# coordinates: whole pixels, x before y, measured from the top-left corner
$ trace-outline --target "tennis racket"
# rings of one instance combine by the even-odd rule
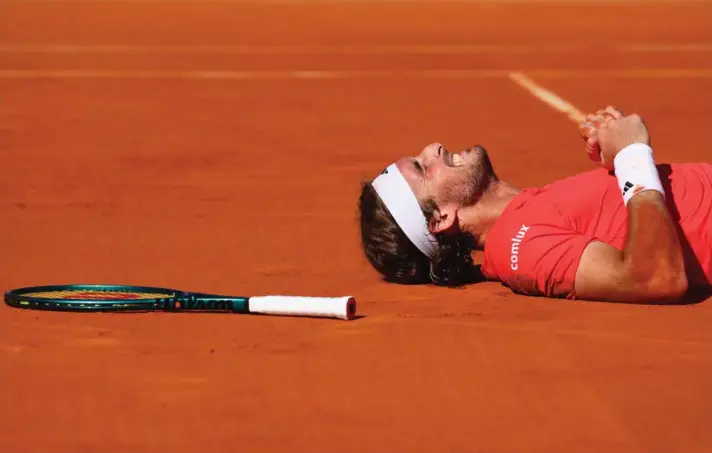
[[[217,312],[334,318],[348,320],[354,319],[356,312],[356,299],[350,296],[340,297],[264,296],[238,297],[189,292],[174,289],[143,286],[115,285],[83,285],[56,285],[27,287],[10,290],[4,294],[5,303],[11,307],[43,310],[85,312],[148,311],[189,312]]]

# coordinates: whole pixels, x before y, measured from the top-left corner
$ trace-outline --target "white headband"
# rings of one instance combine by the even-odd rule
[[[430,259],[437,249],[437,241],[429,232],[426,219],[416,198],[406,180],[395,164],[391,164],[373,181],[372,185],[400,228],[418,249]]]

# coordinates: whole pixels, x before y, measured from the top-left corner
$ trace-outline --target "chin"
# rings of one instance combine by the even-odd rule
[[[473,153],[474,160],[473,158],[470,168],[474,194],[478,194],[488,186],[490,182],[497,179],[490,159],[487,151],[482,145],[477,145],[468,150]]]
[[[488,153],[485,147],[479,144],[474,146],[469,149],[473,154],[479,157],[487,157],[488,159]]]

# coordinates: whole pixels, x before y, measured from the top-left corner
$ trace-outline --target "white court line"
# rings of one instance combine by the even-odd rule
[[[0,70],[0,79],[99,79],[103,78],[134,79],[176,79],[199,80],[248,80],[271,79],[357,79],[380,78],[465,78],[469,79],[478,78],[501,78],[506,77],[508,71],[492,70],[470,71],[410,70],[397,71],[389,70],[241,70],[202,71],[167,71],[133,70]]]
[[[477,79],[510,78],[525,88],[527,78],[520,73],[507,70],[223,70],[209,71],[199,70],[189,71],[119,70],[106,70],[78,69],[74,70],[34,69],[0,69],[0,79],[175,79],[198,80],[248,80],[271,79],[366,79],[386,78],[445,79]],[[552,79],[591,78],[655,79],[660,78],[712,78],[712,69],[669,69],[597,70],[574,70],[560,69],[527,71],[531,77]],[[554,99],[549,94],[548,99]]]
[[[248,54],[299,54],[362,54],[366,55],[381,54],[516,54],[543,53],[579,52],[593,48],[590,46],[558,44],[544,45],[418,45],[183,45],[92,45],[70,44],[0,44],[0,53],[11,54],[24,54],[28,53],[41,54],[73,55],[118,54],[212,54],[225,55]],[[682,52],[691,53],[712,51],[712,43],[668,44],[670,43],[644,44],[625,44],[608,47],[600,45],[596,46],[596,50],[610,51],[620,53],[653,53]]]
[[[532,79],[521,73],[510,73],[509,78],[514,82],[528,91],[534,96],[542,101],[554,109],[568,116],[570,120],[576,123],[581,123],[585,118],[585,114],[577,108],[551,91],[546,89],[535,83]]]
[[[354,45],[199,45],[176,46],[156,45],[46,45],[0,44],[0,53],[17,54],[29,53],[52,54],[223,54],[227,55],[240,54],[364,54],[475,54],[519,53],[569,51],[574,52],[582,50],[576,47],[558,45],[533,47],[526,45],[368,45],[364,46]]]
[[[353,79],[376,78],[476,78],[500,78],[506,76],[506,71],[440,71],[427,71],[351,70],[233,70],[207,71],[163,71],[141,70],[80,70],[0,70],[0,79],[29,79],[33,78],[48,79],[99,79],[103,78],[132,79],[175,79],[198,80],[248,80],[271,79]]]
[[[13,2],[18,3],[236,3],[278,5],[286,4],[297,5],[359,4],[449,4],[554,4],[637,4],[707,4],[711,0],[3,0],[7,3]]]

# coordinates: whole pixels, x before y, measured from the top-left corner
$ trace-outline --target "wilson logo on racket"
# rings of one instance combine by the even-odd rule
[[[229,300],[199,300],[189,299],[181,300],[167,299],[163,301],[158,301],[156,306],[165,310],[233,310],[233,301]]]

